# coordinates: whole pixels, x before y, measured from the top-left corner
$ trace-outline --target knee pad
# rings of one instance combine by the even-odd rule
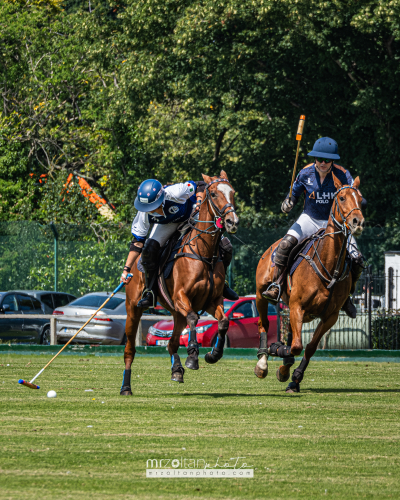
[[[136,245],[138,242],[138,240],[134,237],[130,245],[130,251],[135,251],[139,253],[139,254],[142,253],[143,249],[143,247],[140,247]]]
[[[297,245],[298,241],[293,235],[286,234],[278,246],[276,250],[275,259],[275,263],[277,266],[286,267],[290,253],[293,248]]]
[[[142,251],[142,264],[145,269],[150,271],[156,269],[158,265],[158,257],[160,249],[160,245],[159,242],[153,239],[147,239]]]

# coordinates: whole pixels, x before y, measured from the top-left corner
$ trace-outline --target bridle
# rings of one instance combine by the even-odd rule
[[[358,189],[351,186],[344,186],[339,188],[334,195],[334,202],[331,207],[330,214],[331,218],[334,223],[340,230],[344,234],[346,238],[351,231],[347,223],[347,219],[353,211],[358,211],[362,212],[360,207],[355,207],[351,210],[349,212],[345,217],[340,208],[340,205],[337,198],[339,193],[343,190],[347,189],[351,189],[359,193]],[[334,203],[339,214],[342,219],[342,224],[335,218],[334,213],[333,207]]]
[[[230,183],[227,179],[219,178],[212,181],[207,185],[205,189],[206,191],[206,200],[208,199],[212,208],[214,212],[214,215],[219,217],[223,220],[226,216],[226,215],[232,212],[236,212],[234,207],[231,203],[227,203],[221,210],[219,209],[218,208],[212,200],[212,198],[210,194],[209,189],[213,184],[223,182],[230,184]],[[224,211],[228,208],[230,208],[230,210],[226,211]]]
[[[235,213],[235,207],[230,203],[226,203],[222,209],[219,209],[215,204],[212,199],[209,189],[213,184],[218,183],[225,182],[230,184],[229,180],[221,178],[217,178],[206,185],[205,189],[206,195],[202,202],[201,201],[200,207],[206,202],[208,201],[214,216],[214,220],[211,226],[203,230],[196,227],[196,224],[200,222],[209,223],[211,221],[201,221],[195,218],[192,214],[188,221],[190,227],[195,230],[199,233],[195,238],[199,236],[200,233],[203,233],[213,235],[224,229],[224,220],[226,216],[230,213]]]

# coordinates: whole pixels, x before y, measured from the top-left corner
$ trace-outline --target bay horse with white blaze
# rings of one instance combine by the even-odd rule
[[[174,259],[174,265],[171,273],[165,282],[173,308],[163,296],[159,295],[159,302],[172,313],[174,321],[174,329],[168,344],[168,351],[171,356],[172,370],[171,380],[183,383],[184,368],[182,366],[178,353],[181,332],[188,325],[190,330],[188,344],[188,356],[185,364],[187,368],[197,370],[199,353],[196,332],[196,327],[199,317],[197,311],[205,310],[218,320],[218,334],[217,343],[212,352],[206,354],[206,361],[213,364],[222,357],[225,337],[229,322],[224,312],[222,294],[225,281],[225,271],[224,266],[218,255],[219,243],[224,229],[229,233],[236,233],[239,221],[235,211],[234,196],[235,192],[230,183],[225,172],[221,171],[219,178],[202,175],[206,185],[197,219],[193,216],[187,221],[191,229],[185,235],[180,243],[180,248]],[[135,356],[135,340],[139,323],[144,309],[137,307],[145,284],[144,273],[140,272],[136,264],[132,270],[133,277],[126,287],[126,302],[127,318],[125,330],[127,338],[124,354],[125,367],[123,389],[120,395],[132,395],[129,378],[128,385],[126,374],[130,369]]]
[[[267,334],[269,326],[268,315],[268,303],[262,294],[273,281],[274,270],[271,257],[278,244],[279,240],[267,250],[259,262],[256,273],[257,298],[256,303],[260,316],[258,328],[260,339],[260,347],[257,354],[258,360],[254,371],[257,377],[264,378],[268,375],[268,355],[283,357],[284,363],[277,371],[278,381],[286,382],[290,375],[290,368],[294,363],[294,357],[300,354],[303,349],[301,337],[302,325],[317,318],[321,319],[309,344],[306,346],[304,356],[298,368],[294,370],[291,382],[285,392],[300,392],[300,385],[309,362],[323,336],[337,321],[339,312],[350,293],[353,278],[346,260],[346,248],[349,235],[358,236],[362,233],[364,226],[364,219],[361,209],[362,196],[359,191],[360,178],[356,178],[352,186],[342,185],[335,175],[333,175],[336,191],[325,234],[317,237],[317,247],[312,245],[291,278],[291,290],[289,284],[282,294],[282,299],[290,307],[290,322],[288,346],[278,341],[267,348]]]

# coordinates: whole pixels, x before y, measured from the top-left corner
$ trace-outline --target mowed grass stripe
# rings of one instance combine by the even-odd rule
[[[202,362],[199,372],[186,371],[183,386],[170,382],[169,360],[161,358],[140,358],[134,363],[132,380],[133,398],[119,397],[123,367],[122,358],[58,358],[37,380],[42,389],[34,391],[16,384],[19,378],[31,379],[46,363],[50,356],[32,356],[2,355],[0,359],[0,399],[1,417],[0,440],[0,497],[14,499],[80,498],[114,499],[137,498],[145,499],[228,498],[236,499],[359,498],[395,498],[400,496],[400,420],[400,363],[310,363],[300,395],[287,395],[274,375],[279,362],[270,362],[268,379],[258,380],[253,374],[255,361],[221,360],[217,365],[209,366]],[[239,457],[255,469],[255,479],[145,479],[147,459],[205,459],[209,464],[224,463],[233,457]],[[45,394],[51,389],[57,391],[57,399],[48,399]]]

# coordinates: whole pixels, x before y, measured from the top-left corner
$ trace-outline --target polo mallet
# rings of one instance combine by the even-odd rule
[[[18,383],[23,385],[32,389],[40,389],[40,387],[33,383],[41,374],[57,357],[73,340],[83,329],[95,316],[108,302],[114,295],[122,289],[125,283],[120,283],[119,285],[106,300],[80,329],[73,336],[51,360],[44,366],[30,382],[20,379],[19,378]],[[132,274],[128,274],[127,277],[132,277]]]
[[[300,144],[302,137],[305,120],[305,115],[301,115],[300,118],[297,131],[296,140],[298,141],[297,145],[297,149],[294,168],[292,178],[289,196],[290,200],[292,196],[292,190],[295,178],[296,172],[299,153]]]

